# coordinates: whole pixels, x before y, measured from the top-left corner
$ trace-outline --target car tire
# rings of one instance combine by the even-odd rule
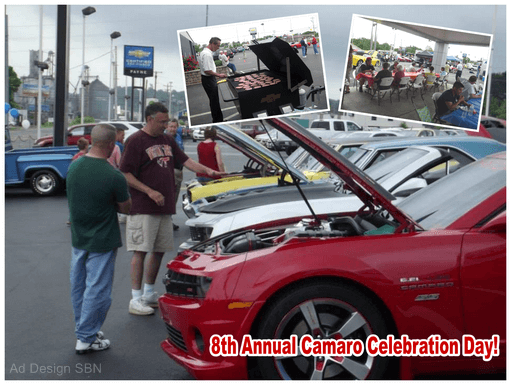
[[[35,195],[42,196],[47,196],[54,195],[58,190],[60,183],[58,176],[53,172],[49,170],[42,170],[36,172],[31,176],[30,181],[30,186]]]
[[[356,67],[358,67],[363,64],[363,61],[361,60],[360,59],[357,63]]]
[[[198,141],[194,138],[192,138],[193,142],[194,142]]]
[[[276,299],[261,317],[256,333],[256,339],[289,339],[294,333],[298,338],[298,343],[304,334],[312,334],[312,329],[319,331],[324,339],[344,338],[361,340],[364,345],[368,336],[373,334],[386,339],[390,329],[381,312],[372,300],[359,291],[347,285],[331,283],[314,283],[287,291]],[[338,380],[345,379],[384,379],[391,362],[389,357],[369,356],[365,350],[360,357],[352,356],[345,356],[337,360],[333,357],[316,357],[312,355],[308,357],[299,354],[294,357],[255,357],[256,371],[249,375],[267,379],[286,379],[301,380],[324,379]],[[322,364],[318,360],[323,362],[322,370],[313,370]]]

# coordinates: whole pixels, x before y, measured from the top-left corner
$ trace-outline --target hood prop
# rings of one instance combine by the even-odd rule
[[[282,161],[286,168],[284,171],[288,173],[299,192],[303,200],[307,206],[312,215],[314,220],[309,223],[310,227],[314,229],[320,227],[321,222],[317,216],[309,202],[300,186],[298,179],[291,173],[289,169],[286,161],[284,160],[280,151],[277,151]],[[269,138],[273,145],[273,148],[277,148],[274,142],[272,137],[269,133],[264,123],[264,120],[260,120],[261,123]]]

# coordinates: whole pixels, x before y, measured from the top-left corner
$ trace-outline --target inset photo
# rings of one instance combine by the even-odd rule
[[[353,15],[350,36],[344,82],[339,110],[362,113],[413,121],[419,121],[436,125],[478,131],[491,49],[492,35],[403,22],[367,16]]]
[[[185,83],[185,89],[190,127],[220,122],[231,122],[301,113],[327,111],[329,107],[325,88],[326,84],[318,15],[308,14],[283,18],[261,20],[178,31]]]

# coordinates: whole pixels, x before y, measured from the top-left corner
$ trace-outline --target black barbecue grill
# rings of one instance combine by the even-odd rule
[[[230,97],[226,98],[221,86],[222,96],[225,102],[233,101],[242,119],[284,114],[292,111],[300,105],[299,88],[304,85],[311,86],[313,81],[310,70],[295,52],[291,46],[279,38],[275,38],[270,42],[251,45],[250,49],[255,53],[258,59],[258,71],[229,76],[226,80]],[[265,64],[268,70],[260,70],[259,60]]]

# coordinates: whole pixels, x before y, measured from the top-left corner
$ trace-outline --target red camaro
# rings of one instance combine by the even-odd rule
[[[93,127],[96,126],[96,123],[86,123],[72,126],[68,128],[67,139],[67,146],[76,146],[79,139],[85,137],[90,143],[91,139],[90,135]],[[41,137],[35,141],[34,146],[43,147],[53,146],[53,135]]]
[[[169,336],[160,344],[166,353],[198,379],[374,379],[398,377],[408,379],[433,375],[505,372],[506,336],[506,155],[501,153],[479,160],[447,176],[394,205],[388,192],[320,140],[289,119],[269,119],[269,123],[309,151],[339,176],[338,189],[340,194],[356,194],[366,205],[357,212],[340,212],[333,206],[331,215],[278,221],[212,238],[180,254],[170,263],[164,281],[166,292],[158,303]]]

